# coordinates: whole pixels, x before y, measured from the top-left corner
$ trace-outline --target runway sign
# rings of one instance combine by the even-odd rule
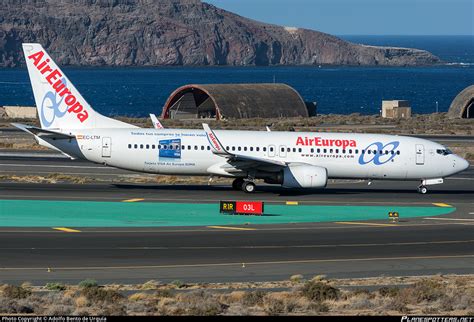
[[[389,215],[389,219],[390,219],[394,222],[399,220],[399,213],[397,212],[389,212],[388,215]]]
[[[260,201],[220,201],[220,213],[228,214],[247,215],[262,215],[264,211],[264,203]]]

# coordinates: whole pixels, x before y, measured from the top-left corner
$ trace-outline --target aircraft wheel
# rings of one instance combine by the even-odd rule
[[[428,191],[427,187],[423,186],[421,186],[418,188],[418,192],[422,194],[426,194]]]
[[[235,190],[241,190],[243,185],[244,181],[242,178],[239,178],[235,179],[232,183],[232,188]]]
[[[245,182],[244,182],[242,186],[242,190],[247,193],[252,193],[256,190],[256,186],[253,182],[249,181]]]

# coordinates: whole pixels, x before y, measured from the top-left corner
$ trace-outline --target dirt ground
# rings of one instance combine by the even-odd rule
[[[322,275],[307,279],[300,275],[293,275],[288,280],[278,282],[193,284],[177,280],[170,283],[163,283],[153,280],[139,285],[99,285],[93,280],[86,280],[76,285],[67,285],[60,283],[49,283],[43,286],[33,286],[27,281],[20,286],[8,285],[0,286],[0,314],[69,315],[407,315],[452,315],[459,316],[474,315],[474,275],[442,275],[419,277],[384,277],[360,279],[337,279],[329,280]]]
[[[389,119],[376,115],[362,115],[355,113],[347,115],[330,114],[307,118],[300,117],[286,118],[271,118],[267,119],[259,118],[246,119],[208,120],[197,119],[193,120],[161,120],[162,124],[168,128],[202,128],[201,123],[206,122],[216,129],[265,130],[265,126],[269,126],[273,131],[288,131],[292,130],[299,131],[328,132],[380,133],[393,134],[426,134],[433,135],[437,134],[452,135],[474,135],[474,119],[448,119],[445,113],[440,113],[413,115],[411,119]],[[139,118],[117,117],[117,119],[142,127],[153,127],[149,118]],[[0,127],[11,127],[10,123],[17,122],[39,126],[39,120],[6,119],[0,117]]]

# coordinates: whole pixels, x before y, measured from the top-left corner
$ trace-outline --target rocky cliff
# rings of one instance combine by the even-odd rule
[[[367,46],[349,43],[333,36],[316,31],[271,25],[248,19],[197,0],[0,0],[0,67],[14,67],[24,64],[21,48],[21,42],[40,42],[60,65],[134,66],[173,65],[317,65],[321,64],[354,65],[390,65],[397,66],[434,64],[440,62],[437,57],[426,51],[414,49]]]

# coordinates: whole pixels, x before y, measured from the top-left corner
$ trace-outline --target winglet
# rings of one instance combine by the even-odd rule
[[[152,121],[153,125],[155,129],[164,129],[164,127],[154,114],[149,114],[150,117]]]
[[[225,149],[215,134],[210,128],[208,124],[204,123],[202,123],[203,128],[206,133],[207,138],[209,142],[213,153],[216,154],[226,155],[230,155],[230,153],[225,150]]]

